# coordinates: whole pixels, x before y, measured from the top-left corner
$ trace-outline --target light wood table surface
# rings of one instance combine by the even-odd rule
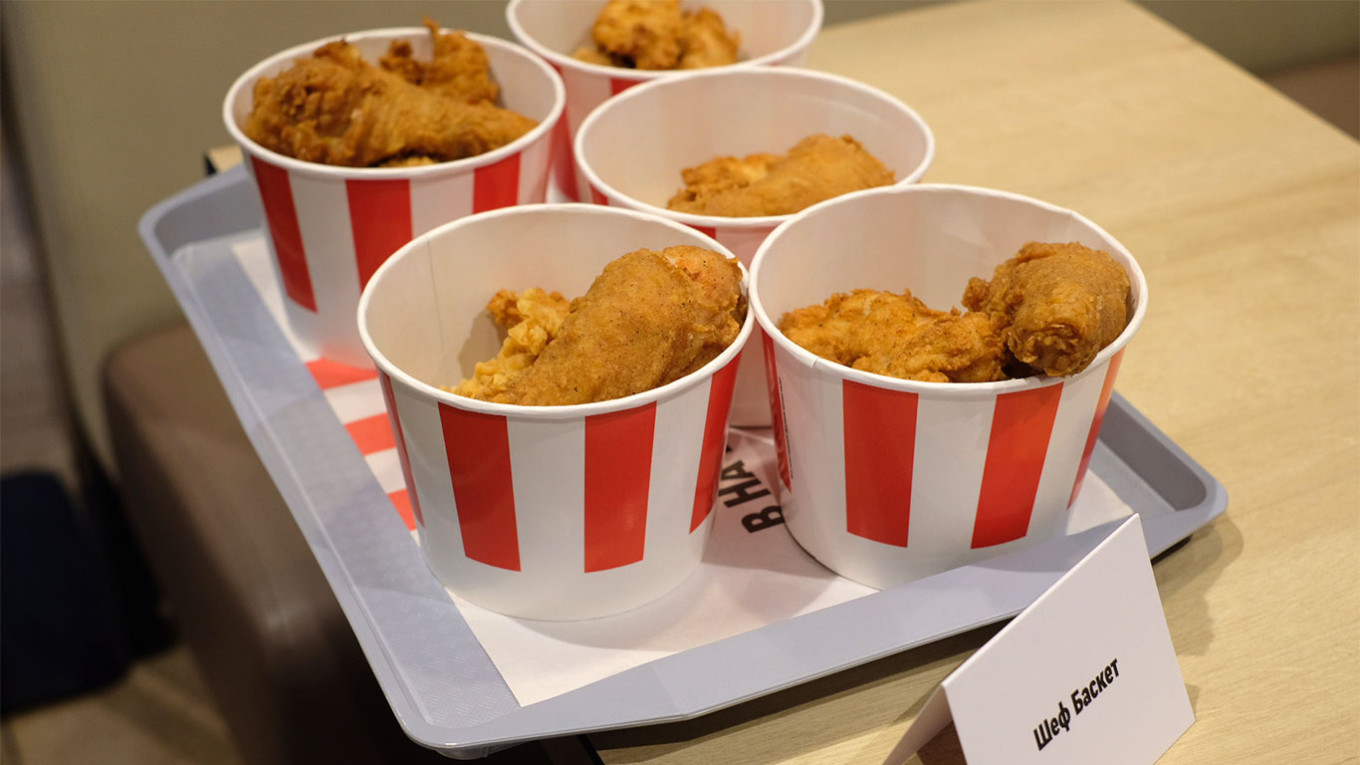
[[[1126,352],[1117,387],[1124,396],[1224,484],[1230,497],[1226,513],[1153,566],[1196,721],[1159,763],[1335,763],[1360,761],[1360,286],[1360,144],[1138,7],[1117,1],[950,3],[827,29],[814,45],[809,67],[852,77],[895,94],[918,110],[937,134],[937,158],[925,181],[973,184],[1021,193],[1077,210],[1111,232],[1138,257],[1151,286],[1148,318]],[[880,763],[938,683],[996,631],[992,627],[901,654],[693,721],[590,736],[604,763]],[[962,762],[955,748],[938,744],[926,763]]]

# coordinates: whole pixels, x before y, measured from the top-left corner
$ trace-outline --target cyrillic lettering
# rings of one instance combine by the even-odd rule
[[[784,523],[781,505],[770,505],[758,512],[745,515],[742,519],[742,525],[748,532],[753,533],[769,527],[780,525]]]
[[[769,495],[771,491],[767,488],[762,488],[758,491],[749,491],[754,487],[761,486],[758,478],[752,477],[751,479],[740,484],[721,488],[718,492],[719,496],[730,494],[735,495],[724,501],[725,506],[730,507]]]

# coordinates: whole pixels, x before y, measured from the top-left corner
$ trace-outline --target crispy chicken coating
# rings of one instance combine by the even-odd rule
[[[971,279],[962,300],[968,308],[1003,317],[1007,324],[1002,334],[1009,351],[1022,363],[1051,376],[1069,376],[1086,368],[1101,349],[1117,338],[1127,324],[1131,284],[1125,271],[1107,252],[1089,249],[1078,243],[1047,243],[1029,242],[1011,259],[996,267],[992,280]]]
[[[441,32],[439,25],[427,17],[423,22],[430,31],[433,47],[433,55],[429,63],[416,59],[410,41],[395,41],[380,59],[381,68],[400,75],[404,79],[429,91],[466,103],[495,103],[499,95],[499,87],[490,77],[489,60],[484,49],[460,31]]]
[[[706,8],[688,12],[681,9],[679,0],[608,0],[591,28],[592,46],[583,46],[572,55],[576,58],[596,64],[650,70],[692,69],[730,64],[737,60],[740,37],[736,32],[728,32],[720,15]]]
[[[571,302],[569,311],[554,332],[544,326],[545,343],[536,329],[528,330],[529,340],[516,339],[519,324],[509,330],[516,347],[500,355],[514,357],[515,372],[477,382],[464,381],[455,392],[493,402],[529,405],[567,405],[614,399],[658,387],[699,369],[725,350],[738,336],[746,308],[740,289],[741,272],[736,260],[694,246],[672,246],[658,252],[645,249],[634,251],[608,264],[583,296]],[[536,356],[526,365],[521,364],[527,355]],[[515,304],[524,313],[522,299]]]
[[[729,217],[745,217],[792,214],[818,202],[853,191],[893,184],[895,174],[848,134],[837,138],[822,134],[814,134],[798,142],[786,155],[754,154],[741,158],[723,156],[681,171],[685,186],[666,203],[669,209],[688,213]]]
[[[569,311],[570,302],[558,292],[550,292],[534,287],[518,293],[503,288],[492,298],[487,308],[496,324],[508,331],[496,358],[475,364],[474,377],[464,380],[450,392],[473,398],[483,398],[503,390],[530,366],[557,335]]]
[[[673,69],[678,65],[681,55],[682,14],[679,0],[610,0],[601,11],[592,29],[592,38],[599,50],[616,60],[628,62],[637,69]]]
[[[987,314],[934,311],[906,290],[899,294],[859,288],[848,293],[837,293],[822,304],[789,311],[780,319],[779,328],[793,342],[823,358],[864,371],[927,382],[984,382],[1004,379],[1005,349],[1000,335],[1001,325]]]
[[[737,62],[740,37],[737,32],[728,32],[721,17],[718,13],[707,8],[701,8],[696,11],[684,14],[682,28],[682,52],[677,69],[705,68],[731,64]]]
[[[415,69],[399,64],[400,74],[367,63],[354,46],[342,40],[327,43],[276,76],[262,78],[255,83],[253,109],[242,128],[250,138],[270,150],[306,161],[353,167],[388,166],[420,162],[420,158],[448,161],[484,153],[513,141],[534,128],[537,122],[487,101],[468,104],[437,92],[453,86],[442,63],[433,63],[419,76],[436,80],[437,90],[428,89],[407,80]],[[389,52],[389,58],[402,59],[403,54]]]

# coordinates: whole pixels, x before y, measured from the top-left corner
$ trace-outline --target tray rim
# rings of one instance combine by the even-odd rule
[[[802,683],[1014,616],[1026,603],[1012,603],[1009,607],[921,640],[861,650],[849,661],[823,662],[816,671],[715,701],[692,703],[685,711],[626,723],[590,726],[586,721],[568,722],[579,715],[580,697],[596,693],[618,693],[617,687],[664,681],[666,673],[698,655],[744,652],[746,643],[770,640],[782,645],[790,631],[795,637],[809,625],[855,610],[896,600],[912,590],[918,582],[887,590],[664,657],[572,691],[520,708],[518,712],[458,729],[432,723],[421,714],[413,690],[402,681],[397,658],[391,655],[344,564],[338,555],[282,449],[221,338],[216,335],[195,288],[177,266],[178,254],[188,247],[259,230],[258,217],[242,220],[216,214],[216,197],[236,192],[250,196],[246,171],[240,166],[200,181],[150,208],[139,221],[139,233],[212,363],[251,442],[280,491],[349,622],[399,724],[416,743],[454,758],[476,758],[528,740],[691,719]],[[1149,552],[1155,557],[1223,513],[1229,500],[1222,484],[1116,391],[1111,398],[1110,412],[1155,440],[1178,466],[1188,470],[1204,493],[1198,504],[1144,520]],[[508,731],[505,717],[549,717],[568,726],[564,729]],[[1112,521],[1055,542],[1073,541],[1073,553],[1094,547],[1118,522]],[[204,236],[182,231],[178,220],[187,211],[191,226],[201,223],[210,229]],[[959,577],[988,567],[995,559],[941,574]],[[1045,542],[1001,557],[1007,559],[1049,547]],[[206,221],[195,219],[193,212],[202,212]]]

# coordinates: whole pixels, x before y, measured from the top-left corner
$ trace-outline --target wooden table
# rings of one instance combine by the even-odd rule
[[[1227,487],[1228,512],[1154,567],[1171,633],[1197,720],[1160,761],[1164,765],[1244,762],[1331,763],[1360,761],[1360,303],[1360,144],[1148,13],[1124,2],[950,3],[828,29],[814,45],[809,66],[861,80],[895,94],[918,110],[937,134],[938,157],[924,180],[982,185],[1026,194],[1080,211],[1119,238],[1139,258],[1151,287],[1148,319],[1126,353],[1118,387],[1125,396]],[[590,736],[604,763],[880,763],[937,683],[996,631],[990,628],[915,650],[694,721]],[[963,761],[946,742],[924,756],[931,765]]]

